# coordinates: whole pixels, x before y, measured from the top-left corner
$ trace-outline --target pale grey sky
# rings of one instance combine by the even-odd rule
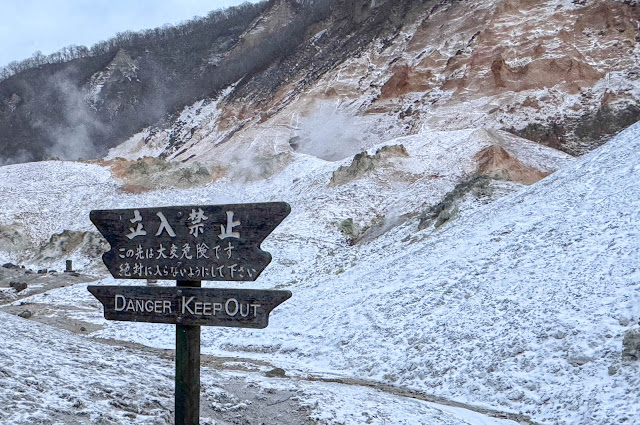
[[[175,24],[197,16],[204,16],[210,11],[241,4],[248,0],[70,0],[65,1],[45,0],[0,0],[0,7],[3,17],[0,21],[0,67],[14,60],[21,60],[29,57],[38,50],[47,55],[69,45],[84,45],[89,47],[96,42],[110,38],[118,32],[159,27],[166,23]],[[259,0],[249,0],[254,3]]]

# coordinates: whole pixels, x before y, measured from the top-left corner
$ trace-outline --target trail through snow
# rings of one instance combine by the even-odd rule
[[[3,325],[0,334],[2,341],[10,341],[10,350],[0,350],[0,423],[10,425],[48,424],[55,425],[100,424],[173,424],[173,364],[171,354],[107,345],[0,312]],[[251,423],[277,423],[281,425],[320,424],[413,424],[454,425],[515,425],[515,422],[496,419],[463,409],[458,409],[391,395],[371,389],[338,384],[264,377],[260,372],[216,371],[206,366],[202,371],[201,424],[229,425],[244,421]]]

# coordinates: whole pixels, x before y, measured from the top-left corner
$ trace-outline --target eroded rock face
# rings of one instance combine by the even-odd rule
[[[603,77],[604,73],[598,71],[592,66],[571,56],[562,56],[551,59],[535,59],[523,66],[509,66],[500,53],[493,61],[490,68],[492,73],[494,85],[496,89],[517,91],[546,89],[560,84],[568,94],[578,94],[583,87],[590,87]]]
[[[0,243],[2,246],[2,250],[9,253],[20,253],[34,247],[33,241],[26,235],[21,226],[15,225],[0,226]]]
[[[54,261],[67,257],[73,253],[78,251],[90,258],[98,258],[108,249],[108,244],[100,234],[96,232],[84,232],[66,230],[60,233],[52,235],[49,241],[42,246],[39,250],[33,261],[40,262]]]
[[[87,100],[95,109],[100,108],[105,102],[110,110],[110,114],[114,114],[127,103],[130,102],[122,92],[119,96],[103,96],[110,91],[116,91],[125,87],[130,83],[135,83],[138,77],[139,61],[132,58],[126,50],[120,49],[105,69],[95,73],[91,78],[87,84]]]
[[[382,86],[381,93],[381,98],[383,99],[396,98],[405,94],[413,92],[419,92],[426,91],[429,87],[427,83],[433,76],[428,70],[425,72],[419,73],[415,73],[411,67],[406,64],[394,67],[393,74],[386,83]]]
[[[430,207],[425,211],[419,215],[419,219],[418,230],[424,230],[432,225],[436,229],[443,225],[456,216],[459,211],[458,203],[468,194],[474,192],[480,194],[484,191],[490,190],[489,188],[492,178],[486,175],[479,175],[465,181],[458,183],[453,190],[446,194],[442,201]]]
[[[288,141],[299,136],[300,152],[308,142],[302,122],[324,104],[336,111],[325,124],[340,130],[352,129],[361,143],[338,160],[396,137],[415,134],[425,129],[452,130],[474,127],[503,129],[576,155],[591,150],[640,117],[640,54],[638,49],[640,8],[627,1],[593,0],[577,2],[552,0],[402,1],[335,0],[311,21],[299,1],[271,1],[248,21],[212,41],[205,50],[181,61],[177,51],[166,57],[152,49],[126,48],[85,63],[87,70],[72,75],[83,99],[106,125],[85,127],[98,148],[121,141],[147,127],[150,136],[143,141],[168,160],[228,163],[248,147],[271,147],[276,154],[292,149]],[[0,83],[0,117],[15,120],[34,99]],[[66,110],[66,123],[72,128],[81,128]],[[6,142],[18,146],[14,126]],[[195,116],[188,118],[179,112],[194,106]],[[254,63],[254,59],[270,49],[275,52]],[[274,39],[287,48],[274,49]],[[57,110],[46,104],[42,111]],[[206,102],[217,103],[207,111]],[[170,81],[169,87],[157,82]]]
[[[226,170],[219,167],[214,167],[210,170],[197,162],[186,164],[175,162],[168,162],[161,158],[145,157],[133,161],[118,158],[102,163],[109,166],[113,176],[122,180],[123,184],[119,190],[128,193],[139,193],[162,188],[190,188],[204,185],[221,177],[225,174]]]

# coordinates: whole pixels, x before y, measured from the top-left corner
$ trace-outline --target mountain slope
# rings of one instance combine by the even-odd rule
[[[640,118],[638,24],[640,10],[634,3],[611,0],[533,0],[515,3],[511,0],[466,2],[426,0],[328,0],[318,1],[274,0],[217,13],[178,27],[122,34],[104,45],[94,46],[93,55],[62,63],[39,66],[0,81],[0,143],[4,164],[57,156],[66,159],[101,156],[110,148],[133,137],[139,145],[151,144],[165,158],[225,163],[246,155],[247,148],[255,155],[289,152],[292,138],[300,150],[338,160],[391,138],[419,133],[421,129],[448,130],[476,127],[506,130],[578,156],[592,149]],[[133,155],[130,149],[119,149],[113,156]],[[328,147],[318,153],[318,143]],[[343,134],[341,128],[357,129]]]
[[[401,2],[389,10],[391,2],[377,2],[369,8],[357,2],[367,13],[365,23],[375,22],[382,11],[398,24],[372,38],[355,32],[344,40],[358,40],[358,49],[323,68],[328,50],[336,50],[336,41],[344,38],[344,24],[335,11],[317,32],[281,63],[274,63],[265,74],[260,74],[216,100],[216,108],[208,109],[195,104],[180,115],[142,139],[147,143],[164,146],[162,155],[172,159],[230,162],[247,155],[273,155],[295,149],[327,159],[339,159],[392,138],[432,130],[453,130],[474,127],[504,129],[576,155],[585,153],[640,118],[638,106],[639,88],[636,73],[638,62],[637,24],[640,11],[636,6],[609,0],[580,2],[541,0],[515,3],[509,0],[466,2]],[[109,157],[135,155],[142,143],[113,150]],[[277,88],[266,94],[259,83],[274,76],[268,87],[279,81]],[[312,52],[315,66],[305,67],[308,51]],[[358,27],[357,18],[347,20]],[[283,79],[282,69],[290,70]]]

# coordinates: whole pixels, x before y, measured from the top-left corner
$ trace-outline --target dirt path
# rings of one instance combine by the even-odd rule
[[[97,280],[99,279],[95,276],[73,272],[68,273],[45,269],[35,270],[8,263],[0,267],[0,305],[8,303],[31,296],[47,292],[54,289]]]
[[[422,401],[471,411],[492,418],[510,420],[522,425],[541,425],[526,415],[499,411],[451,400],[424,392],[367,380],[339,377],[331,377],[311,374],[307,375],[296,374],[288,377],[286,371],[267,362],[248,358],[228,357],[219,357],[208,355],[202,355],[201,360],[202,367],[218,371],[230,371],[254,374],[258,373],[270,378],[274,378],[296,382],[318,382],[368,388],[383,392],[394,396]],[[295,402],[298,398],[295,391],[274,391],[272,396],[265,399],[265,395],[252,390],[252,388],[228,382],[225,387],[230,389],[230,393],[241,394],[247,391],[243,397],[253,399],[260,405],[272,406],[283,403],[281,407],[286,409],[296,407],[294,411],[307,410],[300,406],[295,407]],[[176,358],[174,350],[161,349],[145,346],[141,344],[117,340],[93,338],[97,342],[110,345],[122,346],[152,354],[172,361]],[[261,407],[259,411],[261,415],[265,413]],[[239,422],[250,424],[261,422]],[[272,417],[269,415],[257,417]],[[301,415],[297,420],[302,419]]]
[[[510,420],[523,425],[541,425],[526,415],[499,411],[480,407],[447,399],[443,397],[434,395],[428,393],[367,380],[348,378],[333,378],[311,375],[304,379],[311,381],[316,381],[328,383],[336,383],[346,385],[366,387],[374,389],[400,397],[404,397],[434,403],[440,405],[464,409],[485,415],[492,418]]]

